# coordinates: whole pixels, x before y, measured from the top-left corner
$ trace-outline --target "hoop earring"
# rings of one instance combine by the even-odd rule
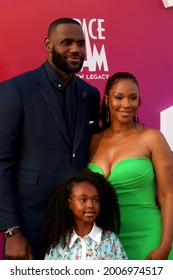
[[[104,98],[106,110],[105,114],[106,112],[106,117],[105,115],[106,119],[106,123],[109,124],[110,124],[110,112],[108,102],[108,97],[109,96],[105,95],[105,100]]]

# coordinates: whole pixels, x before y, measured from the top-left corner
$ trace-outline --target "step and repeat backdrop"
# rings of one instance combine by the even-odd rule
[[[1,40],[0,53],[0,81],[4,80],[37,67],[43,63],[46,59],[46,53],[44,49],[44,38],[46,37],[49,24],[54,20],[60,17],[72,17],[78,20],[81,24],[84,31],[86,42],[86,58],[82,69],[78,75],[86,81],[99,88],[102,97],[106,83],[109,76],[118,71],[127,71],[133,73],[139,81],[142,101],[139,113],[139,118],[142,123],[155,128],[160,129],[160,113],[173,105],[173,38],[172,34],[173,26],[173,7],[166,8],[161,0],[111,0],[103,1],[93,0],[84,1],[76,0],[70,1],[44,0],[0,0],[0,36]],[[3,250],[3,238],[1,233],[0,244],[0,258],[2,258]],[[169,113],[166,122],[171,120]],[[162,123],[165,124],[165,118]],[[162,128],[163,132],[166,127]]]

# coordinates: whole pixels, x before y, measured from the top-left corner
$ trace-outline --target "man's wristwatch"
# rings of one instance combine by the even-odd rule
[[[21,231],[21,227],[19,226],[15,226],[17,227],[13,227],[8,229],[4,232],[6,238],[9,237],[10,237]]]

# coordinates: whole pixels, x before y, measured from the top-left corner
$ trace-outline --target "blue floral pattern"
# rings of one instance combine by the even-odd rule
[[[127,256],[121,243],[118,237],[112,232],[103,230],[102,233],[101,237],[101,241],[102,242],[98,243],[88,236],[86,238],[86,260],[127,260]],[[63,249],[60,244],[53,248],[53,246],[50,250],[49,254],[46,254],[45,259],[48,260],[82,260],[82,243],[80,238],[77,238],[72,247],[66,246]]]

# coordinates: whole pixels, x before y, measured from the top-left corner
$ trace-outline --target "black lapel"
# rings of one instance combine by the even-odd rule
[[[42,67],[38,69],[38,81],[41,92],[42,95],[48,106],[50,111],[58,126],[61,131],[62,134],[69,145],[71,146],[71,145],[65,122],[60,105],[57,98],[56,97],[55,93],[51,84],[48,80],[47,76],[44,70],[44,67]]]
[[[75,151],[76,150],[81,140],[81,139],[83,132],[85,122],[85,118],[86,112],[85,113],[86,107],[87,92],[78,84],[80,83],[76,83],[77,85],[77,110],[76,123],[74,139],[73,146]],[[77,77],[76,78],[77,80]]]

